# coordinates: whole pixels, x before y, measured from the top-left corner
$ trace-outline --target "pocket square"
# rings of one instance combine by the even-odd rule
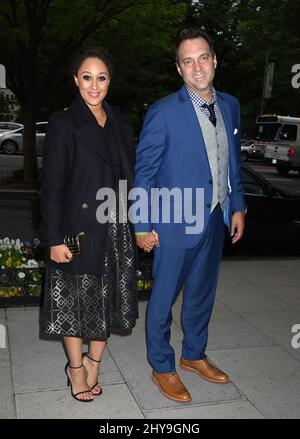
[[[238,132],[238,129],[235,128],[234,130],[234,134],[235,136]]]

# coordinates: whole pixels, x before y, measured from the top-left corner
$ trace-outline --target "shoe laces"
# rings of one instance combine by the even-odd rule
[[[174,373],[170,374],[170,376],[169,381],[172,382],[177,382],[177,383],[179,382],[179,378],[177,374],[175,373]]]

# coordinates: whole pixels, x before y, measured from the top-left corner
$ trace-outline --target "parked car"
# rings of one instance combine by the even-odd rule
[[[14,130],[21,128],[23,128],[23,125],[19,123],[14,122],[10,122],[2,121],[0,123],[0,133]]]
[[[0,150],[7,154],[14,154],[18,152],[23,152],[23,140],[24,126],[15,130],[7,132],[0,133]],[[40,154],[43,152],[43,148],[48,122],[38,122],[36,125],[36,139],[37,153]]]
[[[291,170],[299,171],[298,172],[300,176],[300,145],[292,145],[289,143],[274,144],[272,143],[266,146],[265,155],[265,162],[270,163],[275,166],[279,174],[285,175]]]
[[[238,254],[272,254],[276,252],[280,254],[300,255],[300,195],[296,193],[288,192],[277,189],[269,182],[245,164],[242,164],[242,169],[247,207],[246,222],[244,235],[241,241],[232,245],[226,226],[226,236],[223,254],[226,256]],[[139,278],[147,280],[151,277],[151,270],[153,251],[149,254],[139,250]]]
[[[255,150],[254,146],[255,144],[254,140],[247,140],[249,141],[243,140],[245,141],[241,141],[241,145],[240,160],[243,162],[247,161],[250,158],[255,157]]]
[[[255,140],[242,140],[241,143],[241,149],[240,158],[242,162],[246,161],[250,158],[261,159],[264,157],[265,145],[262,145],[262,143]]]
[[[270,253],[274,251],[286,252],[296,254],[300,254],[300,195],[295,192],[284,191],[275,187],[260,175],[243,163],[242,168],[247,208],[245,232],[242,240],[234,245],[229,242],[229,238],[225,240],[224,253]]]

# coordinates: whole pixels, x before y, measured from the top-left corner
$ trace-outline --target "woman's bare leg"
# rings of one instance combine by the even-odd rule
[[[88,374],[87,381],[88,384],[92,389],[93,394],[97,395],[101,392],[101,388],[99,385],[95,386],[98,380],[99,371],[100,363],[97,363],[101,361],[106,344],[106,341],[102,341],[92,340],[89,344],[88,356],[97,361],[93,361],[87,357],[84,358],[84,364]]]
[[[69,360],[69,365],[73,367],[78,367],[83,364],[82,359],[82,339],[77,337],[72,337],[64,336],[64,342]],[[72,384],[72,389],[74,394],[88,390],[89,386],[87,382],[87,377],[86,372],[84,367],[76,369],[69,368],[68,366],[67,371],[68,375]],[[88,391],[84,393],[77,396],[78,399],[84,400],[88,400],[93,399],[92,392]]]

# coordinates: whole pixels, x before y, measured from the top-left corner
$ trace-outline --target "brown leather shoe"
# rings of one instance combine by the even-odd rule
[[[229,376],[216,367],[209,363],[208,359],[196,360],[187,360],[181,357],[179,365],[183,370],[197,373],[207,380],[211,382],[218,383],[226,383],[230,381]]]
[[[184,385],[176,372],[172,373],[158,373],[154,371],[152,373],[152,380],[158,387],[162,394],[171,399],[181,402],[191,402],[192,398],[186,387]]]

